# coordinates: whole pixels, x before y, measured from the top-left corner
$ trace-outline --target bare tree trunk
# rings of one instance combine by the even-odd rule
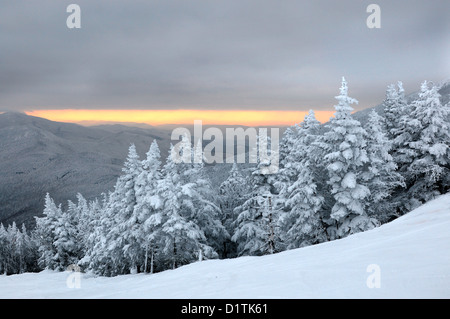
[[[176,242],[174,238],[173,245],[173,269],[176,269],[176,265],[177,267],[176,263],[177,251]]]
[[[148,242],[146,245],[145,258],[144,273],[147,273],[147,269],[148,257]]]
[[[269,250],[270,254],[273,254],[275,250],[275,236],[272,219],[272,208],[271,197],[268,198],[269,206]]]
[[[225,240],[223,243],[223,258],[227,258],[227,244]]]
[[[154,250],[152,246],[151,253],[151,260],[150,273],[153,274],[154,270]]]

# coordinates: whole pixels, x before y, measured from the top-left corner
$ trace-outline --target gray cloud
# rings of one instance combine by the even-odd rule
[[[0,15],[0,110],[18,110],[52,108],[118,108],[157,109],[190,108],[213,109],[329,109],[334,103],[333,97],[338,91],[340,76],[345,75],[349,82],[351,95],[360,100],[360,108],[374,105],[383,99],[386,85],[402,79],[408,92],[416,90],[423,79],[438,81],[449,77],[449,21],[446,15],[450,9],[448,0],[377,1],[382,11],[382,29],[367,29],[365,22],[368,15],[365,10],[370,1],[301,1],[249,0],[207,1],[203,0],[131,1],[103,1],[3,0]],[[82,12],[82,30],[69,30],[66,26],[66,6],[74,2],[80,5]]]

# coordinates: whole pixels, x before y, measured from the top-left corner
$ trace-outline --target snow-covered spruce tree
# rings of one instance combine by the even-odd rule
[[[9,261],[9,253],[10,253],[8,249],[9,242],[8,241],[8,234],[3,224],[0,224],[0,274],[7,274],[9,266],[8,259]]]
[[[228,233],[231,234],[235,231],[233,226],[237,217],[234,210],[245,202],[249,189],[249,185],[239,169],[237,163],[233,163],[232,167],[226,180],[222,182],[219,188],[219,199],[222,212],[222,219],[221,221]],[[223,254],[224,258],[237,257],[237,245],[230,239],[224,241]]]
[[[255,182],[254,187],[249,198],[240,206],[235,209],[238,216],[235,225],[235,231],[232,240],[238,244],[238,256],[247,255],[253,255],[257,256],[261,255],[270,254],[281,250],[279,243],[277,224],[277,215],[275,203],[275,195],[270,191],[271,187],[254,176],[250,179]]]
[[[118,178],[113,192],[109,193],[107,200],[103,205],[100,220],[96,226],[94,233],[88,240],[94,245],[89,247],[87,253],[80,263],[98,275],[115,276],[121,274],[136,272],[144,261],[142,245],[139,241],[139,231],[141,228],[134,214],[134,209],[137,203],[135,187],[137,178],[141,171],[141,162],[137,154],[135,146],[132,144],[129,149],[127,158],[122,169],[123,174]]]
[[[410,200],[408,209],[410,210],[423,203],[441,194],[448,192],[450,188],[450,125],[449,121],[450,113],[450,109],[448,105],[442,105],[438,89],[434,84],[430,87],[429,83],[426,81],[422,83],[420,92],[418,98],[411,103],[411,113],[403,118],[408,124],[403,133],[397,138],[397,142],[400,146],[398,150],[400,155],[399,158],[400,171],[405,178],[407,190],[407,196]]]
[[[158,235],[158,259],[165,264],[165,268],[177,268],[178,266],[192,262],[198,259],[201,254],[202,249],[207,248],[203,243],[206,241],[204,234],[197,225],[183,214],[187,211],[183,206],[187,202],[183,202],[189,189],[185,187],[180,174],[178,164],[173,161],[173,146],[170,146],[170,152],[162,171],[163,178],[158,183],[157,193],[160,197],[162,203],[158,217],[160,218],[160,231]]]
[[[223,223],[228,231],[232,230],[231,225],[234,221],[236,217],[234,214],[233,210],[237,207],[241,205],[245,199],[246,194],[248,190],[247,180],[244,177],[237,164],[238,163],[233,163],[228,175],[227,179],[220,184],[219,189],[220,204],[223,214]]]
[[[287,243],[285,248],[290,249],[311,245],[322,242],[326,240],[326,234],[321,219],[320,212],[323,202],[323,197],[318,194],[317,185],[314,179],[311,165],[308,161],[300,162],[298,168],[299,172],[298,179],[286,190],[288,191],[285,206],[289,210],[283,214],[281,219],[283,242]]]
[[[366,207],[370,193],[369,189],[365,186],[362,177],[363,167],[369,160],[366,153],[366,132],[361,126],[360,122],[353,118],[351,114],[353,110],[352,105],[358,101],[348,96],[348,89],[346,80],[343,77],[339,95],[336,98],[339,104],[335,105],[336,112],[326,127],[330,130],[325,133],[323,140],[320,144],[326,154],[324,158],[329,179],[328,183],[331,188],[331,192],[334,202],[332,206],[330,217],[332,221],[335,221],[335,226],[328,228],[330,239],[337,238],[341,238],[353,233],[366,230],[376,226],[378,222],[367,215]]]
[[[142,160],[142,170],[137,179],[136,186],[136,192],[137,202],[134,213],[142,226],[140,238],[144,252],[144,260],[143,271],[153,273],[154,271],[154,256],[157,249],[156,245],[161,219],[158,211],[161,206],[161,202],[157,192],[158,184],[161,178],[161,169],[160,150],[155,139],[151,145],[149,150],[146,155],[146,159]]]
[[[265,174],[266,170],[271,165],[266,161],[261,161],[261,157],[258,155],[257,164],[251,174],[249,184],[253,186],[247,199],[243,204],[236,208],[234,213],[238,216],[234,224],[235,231],[231,239],[238,244],[238,255],[254,255],[256,256],[275,253],[276,252],[282,250],[278,226],[279,213],[275,187],[273,185],[273,179],[271,174]],[[259,147],[267,147],[267,145],[262,145],[258,137],[258,154],[259,152]]]
[[[79,192],[77,195],[77,203],[68,200],[67,210],[62,212],[55,222],[54,231],[54,238],[53,245],[56,250],[56,254],[54,257],[58,270],[65,270],[68,266],[77,264],[84,255],[86,251],[86,241],[90,230],[89,225],[91,216],[87,201]]]
[[[366,126],[367,155],[369,159],[366,170],[363,176],[365,182],[371,193],[367,210],[367,214],[383,223],[389,221],[392,217],[396,215],[397,207],[401,204],[392,200],[391,196],[395,189],[404,187],[403,177],[397,171],[397,166],[393,158],[390,153],[392,146],[392,141],[389,140],[383,130],[383,118],[374,110],[370,113],[368,122]]]
[[[107,232],[102,226],[104,223],[111,224],[111,220],[106,218],[106,209],[108,202],[108,194],[102,193],[102,199],[101,201],[97,198],[89,202],[80,194],[77,195],[78,201],[77,206],[78,214],[80,217],[78,224],[78,234],[81,252],[81,258],[78,264],[83,271],[91,271],[98,274],[105,274],[98,270],[102,269],[99,258],[101,254],[95,254],[96,248],[100,253],[104,248],[105,237]]]
[[[111,201],[112,193],[107,194],[103,193],[103,198],[101,202],[97,200],[90,203],[89,208],[90,214],[92,217],[90,224],[91,233],[87,238],[85,245],[85,253],[79,264],[83,270],[94,273],[98,275],[110,276],[115,273],[115,268],[113,268],[113,261],[107,254],[107,250],[108,244],[106,238],[113,224],[112,217],[108,215],[111,211]]]
[[[79,229],[79,222],[82,218],[79,213],[77,205],[68,200],[68,208],[65,212],[61,209],[61,205],[57,206],[47,193],[45,200],[44,216],[40,218],[36,218],[35,238],[37,239],[38,250],[40,255],[38,263],[41,268],[46,268],[58,270],[65,270],[69,265],[78,263],[83,253],[83,241]]]
[[[274,185],[279,193],[283,194],[286,190],[292,183],[296,177],[296,173],[291,164],[292,162],[292,157],[293,147],[294,143],[298,137],[300,129],[296,123],[295,125],[287,128],[284,133],[280,142],[280,146],[279,171],[275,180],[274,181]]]
[[[297,139],[299,128],[298,124],[295,124],[286,128],[279,142],[279,168],[275,182],[274,180],[274,185],[278,191],[282,191],[284,187],[286,187],[292,182],[291,180],[296,174],[292,172],[286,167],[290,162],[290,154],[293,148],[294,141]]]
[[[296,174],[291,179],[293,180],[285,187],[281,188],[279,196],[280,200],[284,205],[283,212],[280,217],[280,224],[282,237],[287,249],[291,249],[318,243],[326,240],[326,235],[320,213],[324,199],[318,192],[318,181],[322,179],[322,172],[319,172],[321,159],[317,156],[318,148],[316,144],[319,137],[319,131],[320,123],[316,119],[312,109],[299,126],[297,137],[292,144],[292,147],[287,158],[290,160],[284,165]]]
[[[277,189],[281,197],[288,197],[288,189],[298,178],[299,172],[301,168],[301,163],[308,161],[318,166],[321,162],[323,156],[318,155],[317,150],[321,150],[314,144],[318,141],[320,123],[315,117],[314,111],[310,110],[303,122],[291,129],[295,130],[295,134],[291,133],[289,137],[284,136],[283,139],[293,139],[289,142],[284,143],[290,147],[283,152],[285,153],[279,173],[274,177],[274,185]]]
[[[4,235],[6,240],[4,242],[5,246],[4,248],[5,252],[4,256],[5,260],[4,267],[4,273],[9,275],[10,274],[15,274],[19,273],[20,264],[19,257],[18,245],[19,233],[15,222],[14,222],[8,226]]]
[[[22,230],[26,230],[23,232],[18,229],[16,231],[15,251],[17,262],[17,266],[18,266],[16,271],[20,274],[25,272],[27,268],[27,260],[26,262],[27,254],[27,243],[28,245],[26,229],[22,223]]]
[[[206,247],[212,247],[215,251],[206,251],[202,252],[206,258],[216,258],[224,255],[224,243],[231,237],[222,222],[223,213],[220,207],[217,191],[213,187],[209,178],[205,172],[203,160],[203,151],[199,140],[194,153],[194,160],[191,168],[188,173],[191,186],[190,199],[192,203],[193,210],[191,210],[189,219],[199,226],[205,235],[206,239]]]
[[[23,268],[21,264],[21,259],[23,258],[22,249],[21,236],[20,232],[17,228],[15,221],[6,228],[0,223],[0,242],[1,246],[0,251],[0,273],[7,274],[7,275],[21,273]]]
[[[322,159],[323,156],[319,156],[315,150],[319,148],[312,145],[317,139],[319,132],[320,123],[315,117],[314,111],[310,110],[301,123],[290,127],[284,133],[280,146],[280,170],[276,175],[273,183],[279,193],[281,198],[287,196],[287,190],[297,179],[299,171],[298,166],[301,162],[307,159],[312,162],[312,156]],[[305,145],[308,145],[309,150],[305,150]],[[310,152],[314,150],[311,154]]]
[[[84,248],[83,252],[83,256],[78,263],[84,271],[91,271],[95,273],[99,266],[92,262],[93,259],[95,246],[102,242],[101,238],[103,233],[101,226],[103,211],[107,201],[107,195],[103,192],[103,200],[101,203],[97,198],[89,203],[88,213],[89,217],[89,222],[86,221],[88,233],[86,233],[83,244]]]
[[[310,171],[312,180],[316,185],[316,195],[323,198],[321,207],[319,211],[320,218],[323,230],[327,228],[325,220],[329,219],[334,201],[333,195],[328,188],[328,169],[327,167],[328,163],[323,159],[328,152],[322,146],[325,139],[323,127],[316,118],[314,113],[312,110],[305,117],[303,128],[304,133],[301,139],[299,139],[297,149],[303,149],[306,156],[303,157],[302,162],[308,166]],[[328,234],[324,240],[329,240]],[[305,169],[302,166],[301,169]]]
[[[59,268],[58,252],[54,244],[56,237],[55,230],[63,213],[60,204],[58,208],[50,196],[47,192],[45,199],[45,207],[43,211],[43,217],[36,217],[36,228],[35,230],[39,248],[38,247],[39,255],[38,264],[40,268],[57,269]]]
[[[37,262],[39,257],[38,250],[37,242],[35,238],[33,233],[29,234],[24,224],[23,224],[20,232],[21,240],[23,245],[20,250],[22,255],[23,268],[21,268],[21,272],[34,272],[39,270]]]
[[[298,179],[299,171],[304,168],[301,164],[307,161],[311,164],[313,168],[312,172],[316,180],[325,183],[324,175],[326,175],[326,171],[323,162],[324,152],[320,146],[320,142],[322,137],[321,128],[321,124],[315,117],[314,111],[310,109],[303,122],[292,127],[293,131],[295,128],[295,134],[291,133],[289,137],[283,136],[283,140],[292,139],[289,143],[284,143],[290,147],[284,151],[284,158],[281,162],[280,172],[274,177],[274,185],[277,189],[279,193],[279,197],[283,199],[289,196],[288,188]]]
[[[80,216],[76,205],[72,201],[68,201],[68,207],[67,211],[61,213],[54,225],[54,238],[53,245],[56,251],[53,259],[56,264],[56,270],[65,270],[70,265],[77,264],[81,257],[82,252],[81,239],[79,235],[78,224]]]
[[[212,186],[208,176],[205,174],[201,141],[199,140],[194,150],[190,152],[192,154],[191,159],[191,163],[178,163],[177,168],[182,176],[181,181],[184,196],[182,198],[180,210],[183,216],[197,225],[205,236],[206,241],[201,243],[201,247],[199,259],[204,257],[209,259],[218,257],[218,253],[222,253],[223,243],[230,236],[221,222],[222,212],[217,201],[218,196]],[[191,146],[190,142],[183,138],[187,143],[183,151],[188,150]]]
[[[76,235],[77,249],[79,252],[80,259],[83,257],[87,250],[87,242],[89,237],[93,230],[93,226],[94,218],[98,218],[91,210],[90,203],[84,198],[82,194],[77,193],[76,198],[77,198],[77,202],[74,208],[72,215],[75,220],[77,232]]]
[[[223,247],[223,243],[229,236],[221,222],[221,210],[217,202],[217,195],[204,171],[203,156],[201,141],[199,140],[195,148],[193,150],[191,142],[187,135],[183,135],[181,142],[170,151],[172,155],[180,178],[180,182],[182,189],[182,195],[180,198],[180,215],[197,226],[205,237],[205,241],[199,241],[199,246],[198,255],[200,261],[204,257],[209,259],[218,257],[218,254]]]
[[[137,204],[136,187],[137,179],[141,172],[141,163],[134,144],[132,144],[129,149],[127,158],[122,169],[123,174],[118,179],[114,191],[111,195],[107,215],[114,220],[112,226],[106,237],[108,245],[107,252],[113,260],[115,270],[116,274],[131,273],[136,273],[141,266],[144,260],[141,238],[141,224],[135,214],[135,207]]]
[[[9,261],[10,269],[11,273],[19,273],[20,269],[20,254],[21,252],[19,247],[20,245],[19,241],[20,239],[20,232],[17,227],[15,222],[14,222],[7,227],[8,239]]]
[[[384,120],[384,127],[386,131],[387,138],[393,141],[401,132],[404,128],[405,122],[402,121],[402,117],[406,114],[409,114],[409,107],[405,95],[405,93],[402,82],[399,81],[397,84],[397,88],[394,84],[389,85],[386,92],[386,97],[383,102]]]

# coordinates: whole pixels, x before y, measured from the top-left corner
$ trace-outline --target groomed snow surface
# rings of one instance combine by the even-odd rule
[[[47,271],[0,277],[0,298],[195,298],[224,298],[228,299],[247,298],[409,298],[450,298],[450,194],[446,194],[391,222],[371,231],[354,235],[344,239],[313,246],[261,257],[244,257],[226,260],[213,260],[194,263],[177,269],[151,275],[125,275],[112,278],[90,276],[85,274]]]

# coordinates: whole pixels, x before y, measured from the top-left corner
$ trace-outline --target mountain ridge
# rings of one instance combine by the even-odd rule
[[[157,140],[164,155],[168,150],[168,131],[154,129],[150,131],[144,130],[124,129],[118,132],[112,132],[104,129],[84,127],[77,124],[56,122],[23,114],[7,112],[0,115],[0,182],[0,222],[7,224],[13,221],[17,223],[33,224],[33,216],[39,215],[43,208],[43,198],[48,191],[56,202],[65,204],[69,200],[75,200],[76,194],[80,192],[89,199],[99,196],[103,192],[107,192],[112,189],[117,178],[121,173],[121,168],[127,154],[127,150],[131,142],[135,144],[140,155],[144,156],[153,140]]]

